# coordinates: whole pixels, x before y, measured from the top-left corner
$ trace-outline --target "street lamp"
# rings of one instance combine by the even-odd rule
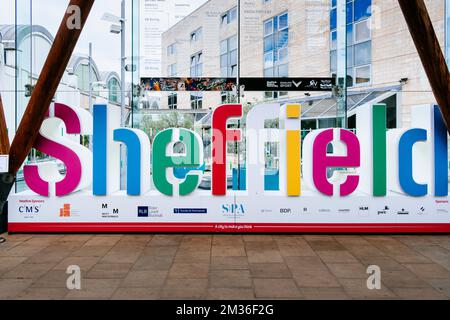
[[[121,34],[121,121],[121,127],[125,127],[125,86],[126,88],[125,74],[126,68],[125,61],[126,63],[125,48],[126,35],[125,30],[126,15],[125,8],[125,0],[121,0],[121,18],[115,15],[110,13],[104,13],[102,20],[113,23],[110,27],[110,32],[113,34]],[[125,167],[124,162],[126,158],[124,146],[120,146],[121,170],[121,177],[124,177],[125,173]],[[124,187],[124,179],[121,179],[121,187]]]
[[[110,32],[113,34],[121,34],[121,126],[124,127],[125,125],[125,89],[126,85],[125,76],[126,67],[125,62],[126,62],[125,49],[126,34],[125,33],[125,21],[126,23],[125,14],[125,0],[122,0],[121,5],[121,18],[115,15],[110,13],[104,13],[101,20],[113,23],[110,27]]]

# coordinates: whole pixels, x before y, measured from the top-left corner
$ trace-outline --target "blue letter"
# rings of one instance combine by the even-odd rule
[[[107,194],[107,155],[106,151],[107,145],[107,105],[94,105],[93,112],[93,194],[95,195],[102,196]]]
[[[424,129],[412,129],[405,132],[401,137],[399,143],[399,179],[400,185],[405,193],[409,194],[409,195],[418,197],[427,195],[427,185],[422,185],[415,182],[413,176],[413,156],[413,147],[416,142],[423,141],[427,141],[427,131]]]
[[[140,140],[137,134],[131,130],[125,128],[121,128],[114,130],[114,140],[122,142],[126,145],[127,149],[127,195],[141,195],[141,145]]]

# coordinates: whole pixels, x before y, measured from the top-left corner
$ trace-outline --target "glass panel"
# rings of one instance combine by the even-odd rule
[[[366,20],[355,24],[355,39],[357,43],[359,42],[366,41],[370,39],[370,33],[371,33],[369,24],[370,22],[370,20]]]
[[[369,66],[365,66],[363,67],[359,67],[355,69],[356,84],[362,84],[369,83],[370,81],[370,68]]]
[[[273,42],[273,35],[269,36],[264,38],[264,52],[272,51],[274,47]]]
[[[282,30],[288,27],[288,15],[287,13],[279,16],[278,21],[278,26],[279,30]]]
[[[359,21],[359,20],[367,18],[371,16],[371,0],[355,0],[354,3],[354,17],[355,21]]]
[[[331,33],[331,40],[330,49],[332,50],[336,50],[337,46],[337,33],[338,32],[334,31],[332,32]]]
[[[371,41],[368,41],[354,46],[355,64],[357,66],[371,63]]]
[[[273,21],[272,19],[267,21],[264,24],[264,34],[265,36],[269,35],[273,33]]]
[[[333,30],[337,28],[337,13],[336,9],[332,9],[330,13],[330,29]]]

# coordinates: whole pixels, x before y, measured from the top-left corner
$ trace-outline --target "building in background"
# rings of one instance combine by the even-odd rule
[[[347,30],[337,30],[336,0],[324,1],[300,0],[249,0],[241,3],[239,35],[237,25],[237,1],[210,0],[164,33],[162,37],[162,77],[235,77],[239,74],[243,77],[329,77],[335,75],[337,62],[336,51],[337,32],[347,32],[347,63],[349,127],[354,128],[356,119],[355,112],[358,107],[368,103],[382,102],[388,105],[388,124],[390,128],[410,125],[410,106],[436,103],[427,78],[397,2],[381,0],[347,0]],[[291,92],[244,92],[243,103],[252,104],[265,101],[300,102],[303,106],[303,129],[335,126],[337,101],[332,94],[296,93]],[[200,93],[178,93],[165,94],[161,102],[162,109],[209,109],[229,100],[229,94],[216,92]],[[434,26],[444,50],[449,48],[445,30],[449,23],[449,6],[445,7],[445,1],[429,1],[427,5]]]

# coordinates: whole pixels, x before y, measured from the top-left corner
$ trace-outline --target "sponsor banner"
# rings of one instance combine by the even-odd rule
[[[233,91],[236,87],[236,79],[228,78],[141,78],[141,86],[145,92],[156,91],[211,91]]]
[[[307,191],[301,198],[282,198],[278,195],[269,194],[249,197],[245,191],[232,191],[225,197],[211,197],[209,192],[199,190],[188,198],[172,198],[153,192],[137,197],[129,197],[124,194],[119,193],[104,197],[94,197],[88,192],[70,195],[63,198],[44,198],[36,195],[28,194],[13,195],[9,202],[9,227],[11,232],[64,232],[69,231],[110,232],[114,231],[145,232],[165,231],[194,232],[372,232],[450,232],[449,198],[440,198],[430,197],[415,199],[402,195],[391,195],[381,199],[374,199],[362,194],[358,194],[338,200]],[[202,207],[193,207],[195,203],[203,203]]]
[[[244,91],[332,91],[332,89],[335,84],[335,78],[240,78],[239,84],[244,87]]]
[[[141,86],[144,91],[196,91],[231,91],[236,90],[237,82],[237,78],[141,78]],[[239,86],[246,91],[331,91],[335,83],[335,78],[239,78]]]

